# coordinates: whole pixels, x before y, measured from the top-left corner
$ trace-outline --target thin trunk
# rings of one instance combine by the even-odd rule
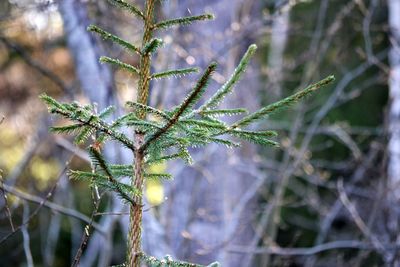
[[[128,237],[127,256],[127,267],[140,267],[140,257],[137,256],[142,250],[141,246],[142,230],[142,212],[143,214],[142,205],[142,197],[136,197],[137,205],[132,205],[130,209],[130,221]],[[147,104],[149,95],[150,84],[151,58],[150,54],[146,53],[141,56],[140,69],[140,78],[138,88],[137,102],[143,104]],[[144,141],[144,134],[140,132],[135,132],[135,145],[136,149],[135,154],[135,160],[134,164],[135,168],[135,172],[132,178],[132,186],[143,192],[144,182],[144,152],[140,148]],[[144,31],[142,43],[142,47],[145,47],[151,40],[153,34],[154,14],[155,0],[147,0],[146,3],[145,14]],[[139,111],[137,115],[139,119],[145,119],[146,115],[145,111]]]

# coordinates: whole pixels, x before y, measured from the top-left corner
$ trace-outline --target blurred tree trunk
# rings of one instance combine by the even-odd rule
[[[107,65],[98,63],[101,50],[95,38],[85,30],[90,23],[88,15],[88,10],[85,2],[78,0],[62,0],[59,5],[59,9],[63,19],[65,34],[67,38],[67,44],[74,60],[76,71],[82,90],[92,103],[96,103],[99,111],[110,105],[115,105],[119,110],[119,105],[115,93],[113,75]],[[108,235],[105,238],[96,232],[90,238],[87,250],[84,254],[81,261],[81,266],[92,266],[96,262],[101,267],[110,265],[113,252],[112,247],[113,235],[113,231],[118,221],[122,226],[123,231],[127,231],[128,227],[128,222],[127,218],[116,216],[103,216],[100,223]],[[169,252],[164,240],[164,233],[158,222],[156,221],[152,212],[146,212],[144,215],[144,221],[143,248],[148,253],[159,257]],[[127,154],[127,151],[116,145],[105,146],[105,153],[106,157],[119,164],[132,162],[131,155]],[[126,208],[118,198],[113,198],[107,210],[113,212],[119,212],[126,211]]]
[[[275,18],[272,23],[271,30],[271,41],[269,53],[268,58],[268,76],[270,87],[267,89],[269,94],[273,95],[271,101],[275,101],[282,97],[282,82],[284,78],[284,54],[287,42],[288,36],[289,25],[290,11],[285,11],[278,14]]]
[[[388,170],[388,181],[390,213],[389,227],[396,239],[396,243],[400,241],[400,237],[399,233],[400,229],[399,221],[400,217],[400,210],[399,206],[400,202],[400,14],[400,1],[396,0],[388,0],[389,18],[389,23],[391,34],[390,40],[392,47],[389,55],[389,59],[391,67],[389,85],[390,90],[389,125],[389,138],[388,149],[389,153]],[[400,264],[400,260],[396,260],[397,264]]]
[[[96,103],[99,110],[103,109],[112,103],[113,97],[113,84],[111,71],[106,65],[102,65],[98,62],[99,54],[99,49],[94,38],[87,33],[86,28],[90,23],[88,17],[86,4],[78,0],[65,0],[60,2],[59,9],[63,19],[65,33],[67,40],[67,45],[73,59],[77,78],[81,86],[82,91],[92,102]],[[93,266],[94,262],[98,259],[98,266],[105,266],[109,264],[112,253],[111,252],[112,233],[116,218],[111,216],[102,218],[101,225],[106,228],[107,236],[103,238],[96,233],[94,233],[89,242],[89,246],[87,251],[91,257],[82,257],[81,263],[85,266]],[[106,150],[106,155],[108,158],[112,157],[109,146]],[[117,200],[114,204],[118,206]],[[121,210],[121,207],[116,208]]]
[[[83,91],[91,101],[96,102],[99,108],[103,108],[106,107],[112,103],[113,95],[113,82],[111,73],[109,69],[105,64],[101,65],[98,60],[99,54],[99,49],[94,39],[87,33],[86,28],[90,23],[89,22],[86,5],[82,2],[78,0],[65,0],[60,2],[60,10],[64,23],[64,30],[67,37],[67,44],[74,60],[77,75]]]
[[[162,207],[162,212],[165,223],[168,242],[178,258],[204,264],[217,260],[224,266],[242,266],[242,255],[228,252],[230,244],[247,246],[255,233],[252,225],[256,212],[257,201],[255,194],[246,200],[243,209],[235,210],[249,188],[260,177],[255,177],[255,165],[253,161],[256,156],[255,147],[244,143],[241,150],[230,151],[215,145],[203,148],[199,152],[195,150],[191,151],[195,159],[195,165],[182,168],[180,162],[171,167],[176,180],[168,186],[168,200]],[[216,14],[216,20],[212,22],[198,23],[186,28],[179,29],[179,37],[176,51],[183,51],[180,65],[186,66],[190,63],[203,68],[213,60],[217,60],[220,65],[214,78],[221,86],[221,75],[226,78],[230,75],[249,44],[253,41],[241,34],[249,30],[246,26],[258,18],[255,13],[260,10],[257,6],[258,1],[224,0],[217,1],[213,0],[186,0],[173,2],[165,6],[169,9],[169,16],[175,17],[201,14],[206,11]],[[256,96],[259,86],[257,68],[249,68],[243,80],[239,84],[235,94],[229,97],[229,107],[245,106],[251,109],[256,109],[259,104]],[[190,87],[176,84],[166,88],[185,88],[181,90],[174,90],[177,99],[172,100],[175,104],[182,99]],[[208,90],[209,94],[213,93],[217,86],[213,83]],[[171,103],[171,94],[167,94],[166,102]],[[230,48],[231,43],[239,45]],[[176,11],[173,11],[174,3]]]

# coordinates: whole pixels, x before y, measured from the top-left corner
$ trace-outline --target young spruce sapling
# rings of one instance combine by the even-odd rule
[[[71,178],[88,181],[99,188],[117,193],[130,207],[130,221],[127,245],[127,259],[123,266],[139,267],[141,262],[153,266],[201,266],[196,264],[174,261],[167,257],[161,260],[145,255],[141,248],[141,242],[143,202],[143,189],[145,179],[172,179],[169,173],[149,173],[147,166],[160,162],[181,159],[189,165],[192,161],[188,148],[215,143],[231,147],[239,147],[240,143],[232,141],[229,136],[266,146],[278,146],[277,142],[270,139],[278,134],[268,130],[248,130],[248,126],[258,122],[273,113],[289,106],[303,99],[335,79],[332,75],[288,97],[264,107],[250,114],[243,108],[219,109],[221,103],[232,91],[244,72],[257,48],[255,44],[251,45],[226,83],[201,105],[198,104],[204,95],[213,73],[217,67],[217,63],[213,62],[203,71],[197,82],[186,97],[178,106],[165,110],[157,109],[148,105],[150,82],[164,78],[179,77],[198,72],[198,68],[189,68],[169,70],[158,73],[151,73],[152,55],[164,45],[162,40],[153,36],[158,32],[174,27],[179,27],[200,21],[211,20],[215,17],[209,14],[172,19],[156,22],[154,15],[157,0],[145,0],[144,10],[123,0],[107,0],[112,4],[130,13],[143,23],[142,43],[138,46],[127,41],[95,25],[88,26],[88,30],[97,34],[103,38],[119,45],[130,53],[137,54],[140,58],[139,66],[133,66],[118,59],[102,56],[100,62],[110,64],[138,76],[137,100],[125,102],[128,112],[111,123],[105,120],[115,109],[111,106],[97,113],[92,105],[81,105],[77,103],[61,103],[46,94],[40,97],[47,105],[50,112],[70,120],[72,124],[66,126],[52,127],[53,132],[64,134],[76,134],[75,142],[80,145],[92,137],[96,138],[87,149],[96,172],[88,172],[76,170],[68,171]],[[134,156],[134,162],[129,165],[112,164],[103,156],[102,145],[109,140],[117,141],[121,145],[127,148]],[[242,118],[231,124],[224,122],[220,117],[243,114]],[[134,134],[133,138],[125,134],[127,128],[133,129]],[[126,184],[121,181],[126,177],[130,177],[132,183]]]

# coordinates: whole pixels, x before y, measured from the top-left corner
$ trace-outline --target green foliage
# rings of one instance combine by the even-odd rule
[[[159,48],[163,45],[163,43],[162,39],[156,38],[154,39],[153,39],[144,46],[141,53],[145,55],[146,54],[151,54],[153,53]]]
[[[202,76],[197,82],[195,86],[192,90],[183,101],[179,107],[179,108],[176,113],[177,118],[188,110],[189,110],[198,102],[205,92],[207,88],[210,79],[213,73],[216,69],[217,67],[217,63],[213,62],[207,68]]]
[[[237,67],[232,75],[224,85],[209,99],[205,104],[201,106],[199,110],[201,111],[218,106],[223,99],[233,90],[235,84],[238,82],[242,75],[245,71],[249,63],[251,58],[254,54],[258,47],[254,44],[249,47],[247,51],[239,63]]]
[[[148,179],[152,179],[159,180],[163,179],[166,180],[171,180],[173,178],[171,174],[165,173],[145,173],[144,176],[145,177]]]
[[[94,25],[89,25],[91,26],[88,26],[87,30],[98,34],[105,40],[110,40],[126,49],[126,50],[136,53],[141,54],[141,52],[139,48],[132,44],[127,41],[124,40],[115,35],[112,34],[104,30],[99,27]]]
[[[143,110],[147,113],[153,114],[154,115],[158,117],[167,121],[170,120],[170,116],[166,113],[162,111],[152,107],[142,104],[135,102],[127,101],[126,104],[126,106],[134,108],[136,110]]]
[[[198,113],[201,115],[213,117],[226,116],[231,116],[238,115],[243,113],[247,113],[249,112],[245,109],[243,108],[239,108],[237,109],[227,109],[209,110],[200,110]]]
[[[79,126],[76,130],[78,131],[83,130],[88,127],[105,135],[109,138],[115,140],[119,142],[126,147],[134,151],[135,149],[133,142],[124,134],[115,130],[115,128],[122,126],[123,122],[129,116],[124,116],[117,120],[116,123],[108,124],[103,120],[96,114],[92,112],[92,106],[81,106],[76,103],[61,103],[43,93],[40,97],[47,105],[50,113],[57,114],[63,117],[72,121],[76,122]],[[66,133],[69,131],[60,127],[53,127],[52,130],[58,132]]]
[[[273,112],[297,102],[333,80],[332,75],[289,97],[265,107],[249,115],[230,125],[215,117],[235,115],[245,113],[246,109],[209,109],[216,107],[229,93],[238,80],[253,52],[250,48],[241,61],[240,65],[226,84],[208,101],[198,109],[194,109],[195,105],[199,102],[206,89],[211,76],[217,65],[213,63],[209,65],[192,90],[177,108],[171,110],[161,110],[139,103],[129,101],[125,104],[135,110],[119,118],[111,124],[106,123],[103,119],[111,114],[114,109],[110,106],[98,115],[93,113],[90,106],[81,106],[75,103],[69,104],[59,102],[43,94],[42,99],[48,104],[50,112],[58,114],[75,122],[75,124],[50,128],[54,132],[66,134],[76,134],[75,142],[81,144],[97,131],[101,133],[98,141],[103,142],[108,138],[118,141],[132,150],[140,150],[146,152],[146,164],[174,160],[179,158],[188,163],[193,162],[188,152],[188,147],[198,147],[213,143],[219,144],[229,147],[236,147],[241,145],[221,136],[230,136],[245,140],[260,145],[278,147],[278,143],[270,139],[276,136],[277,132],[269,131],[249,131],[242,128],[257,122]],[[132,168],[121,165],[117,174],[114,173],[117,165],[108,168],[109,164],[94,149],[90,148],[93,162],[101,167],[109,178],[112,185],[114,175],[118,176],[130,176],[134,173]],[[135,147],[131,139],[115,129],[122,127],[128,127],[145,134],[145,142],[139,147]],[[170,174],[144,174],[148,179],[171,179]],[[139,111],[154,115],[158,120],[139,119],[135,114]],[[118,187],[114,183],[113,187],[118,191]],[[177,153],[167,154],[171,150]],[[119,192],[125,200],[127,197]]]
[[[104,174],[106,179],[92,179],[95,184],[98,184],[118,193],[120,197],[133,205],[137,204],[131,197],[132,194],[138,191],[137,189],[131,189],[133,187],[119,183],[114,177],[110,167],[98,149],[92,146],[90,146],[88,150],[93,164],[96,170],[98,166]],[[103,176],[98,176],[101,177]],[[104,181],[105,180],[105,184]]]
[[[189,25],[197,21],[212,20],[214,19],[214,15],[210,14],[202,14],[204,15],[192,16],[186,17],[168,20],[162,21],[156,24],[155,24],[154,28],[157,29],[166,29],[175,26]]]
[[[110,182],[106,175],[98,173],[87,172],[72,170],[68,171],[68,176],[72,179],[84,181],[89,182],[92,186],[96,186],[104,190],[118,192],[119,196],[124,200],[128,202],[132,201],[130,197],[126,197],[132,195],[137,195],[135,196],[142,195],[140,191],[136,189],[131,187],[130,185],[119,182]]]
[[[131,73],[138,74],[140,74],[140,71],[135,67],[129,64],[123,62],[117,59],[110,58],[110,57],[103,56],[99,58],[101,63],[106,63],[114,65],[117,67],[118,67]]]
[[[233,125],[234,128],[240,127],[244,127],[269,115],[277,111],[290,106],[298,102],[311,94],[322,87],[334,81],[335,77],[331,75],[320,81],[316,83],[311,85],[304,89],[288,97],[264,107],[257,111],[245,117]]]
[[[124,10],[126,10],[140,18],[144,20],[145,18],[145,17],[142,11],[140,11],[140,9],[131,4],[128,3],[122,0],[108,0],[110,3]]]
[[[153,23],[153,2],[147,2],[145,15],[139,8],[122,0],[108,0],[113,4],[135,15],[144,21],[145,31],[142,46],[138,47],[96,26],[89,26],[88,30],[98,34],[106,40],[110,40],[131,52],[137,53],[141,58],[140,69],[110,57],[102,56],[100,62],[111,64],[119,68],[138,75],[140,79],[138,94],[139,103],[128,101],[125,106],[133,110],[109,123],[104,120],[114,112],[114,107],[109,107],[97,114],[92,105],[81,106],[77,103],[61,103],[46,95],[42,95],[41,99],[47,104],[49,111],[73,122],[71,125],[51,127],[52,132],[64,134],[74,134],[76,144],[82,144],[87,142],[93,137],[88,149],[94,172],[72,171],[68,172],[71,178],[88,181],[89,183],[102,189],[116,192],[123,200],[135,207],[142,204],[135,202],[142,193],[142,189],[122,183],[119,179],[126,177],[134,178],[135,172],[133,165],[110,164],[102,155],[102,144],[108,140],[115,140],[145,160],[138,172],[140,177],[136,177],[140,182],[143,177],[147,179],[172,179],[171,174],[146,172],[143,167],[180,158],[188,164],[193,163],[188,148],[203,146],[213,143],[236,148],[241,144],[230,139],[233,138],[267,146],[278,147],[278,142],[270,140],[278,134],[267,130],[246,130],[247,126],[258,122],[270,114],[298,102],[318,89],[334,80],[332,75],[291,96],[262,108],[248,115],[245,108],[221,109],[217,108],[233,90],[245,71],[257,48],[254,44],[249,47],[231,76],[223,86],[201,105],[199,103],[206,91],[212,75],[218,66],[214,61],[205,70],[189,93],[178,106],[166,111],[146,105],[148,81],[152,79],[179,77],[197,72],[198,68],[186,68],[149,74],[151,54],[155,53],[163,44],[162,39],[156,38],[151,39],[154,30],[190,24],[194,22],[213,19],[214,15],[208,14],[179,18]],[[161,261],[143,254],[141,259],[151,266],[201,266],[195,264],[173,261],[169,256]],[[243,118],[230,125],[223,121],[219,117],[246,114]],[[143,137],[144,141],[136,142],[124,134],[128,128],[138,136]]]
[[[167,255],[162,259],[161,260],[151,256],[145,255],[147,254],[142,253],[141,256],[141,260],[145,263],[150,267],[218,267],[222,266],[220,264],[216,262],[212,263],[211,264],[206,266],[204,265],[195,264],[182,261],[177,261],[173,260],[171,256]]]
[[[183,69],[171,70],[153,74],[151,77],[151,79],[158,79],[174,77],[181,77],[189,74],[198,72],[200,70],[197,68],[185,68]]]

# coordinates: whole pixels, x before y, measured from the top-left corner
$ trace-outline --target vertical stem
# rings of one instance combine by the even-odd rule
[[[138,196],[135,201],[138,205],[130,205],[130,221],[128,237],[127,256],[127,267],[140,267],[140,259],[139,254],[141,251],[141,234],[142,230],[141,226],[142,220],[142,197]],[[135,173],[132,179],[132,184],[135,188],[142,189],[144,184],[143,170],[144,164],[144,156],[142,152],[135,152]],[[135,144],[139,146],[143,142],[144,138],[143,134],[136,133],[135,138]]]
[[[137,205],[131,205],[130,210],[130,221],[127,248],[127,267],[139,267],[140,265],[141,240],[142,225],[142,197],[140,196],[135,198]],[[147,101],[149,94],[151,60],[151,54],[142,54],[140,62],[140,77],[137,95],[137,102],[143,104],[147,104]],[[132,186],[133,186],[143,192],[144,182],[144,151],[136,149],[134,167],[135,172],[132,178]],[[151,40],[153,33],[153,23],[155,0],[146,0],[144,30],[142,42],[142,48]],[[144,143],[144,134],[141,132],[135,132],[135,147],[138,148]],[[145,119],[146,115],[145,111],[141,110],[137,115],[139,119]]]

